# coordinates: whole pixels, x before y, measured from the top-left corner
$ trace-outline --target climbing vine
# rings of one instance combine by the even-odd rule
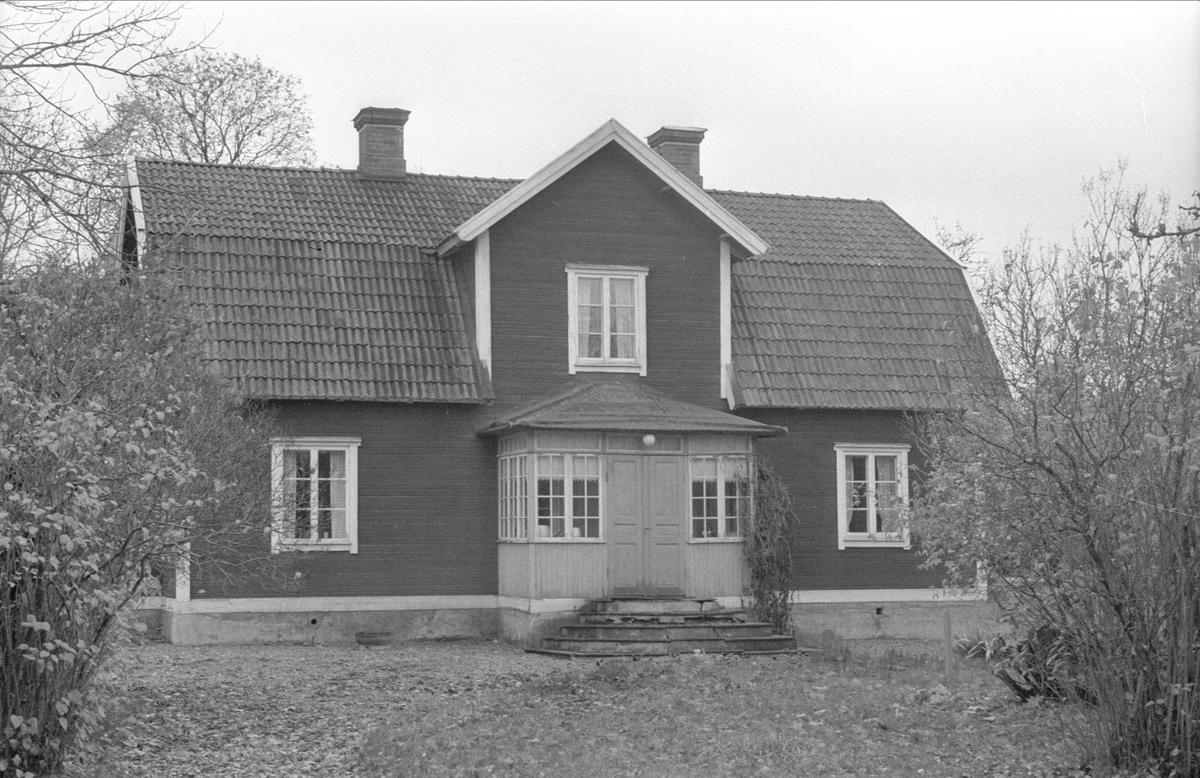
[[[762,457],[757,457],[754,470],[753,519],[749,527],[744,548],[750,573],[750,592],[751,606],[757,618],[771,624],[776,634],[788,634],[790,630],[790,614],[788,602],[791,588],[791,538],[797,522],[791,496],[781,478]]]

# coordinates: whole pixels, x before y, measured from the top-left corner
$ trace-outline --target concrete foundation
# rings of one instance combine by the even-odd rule
[[[879,602],[816,604],[791,604],[792,627],[802,642],[827,633],[842,639],[856,639],[878,637],[933,639],[943,639],[946,616],[950,616],[952,636],[957,637],[979,633],[986,635],[1007,632],[1009,627],[999,620],[999,611],[993,604],[983,600],[973,601],[954,600],[946,602]]]
[[[396,641],[436,638],[496,638],[501,636],[499,613],[494,609],[442,609],[436,610],[370,611],[253,612],[247,613],[186,613],[164,612],[162,634],[168,642],[185,645],[226,644],[334,644],[355,642],[355,632],[391,632]]]

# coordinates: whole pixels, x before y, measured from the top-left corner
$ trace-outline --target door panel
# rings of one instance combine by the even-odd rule
[[[681,460],[675,457],[646,457],[645,506],[651,529],[645,551],[645,582],[655,594],[683,594],[682,543],[682,516],[683,506]]]
[[[610,584],[613,594],[637,594],[641,581],[642,538],[640,457],[624,457],[611,457],[608,462],[605,490],[610,518],[609,528]]]
[[[607,491],[610,508],[610,583],[613,594],[677,595],[684,592],[683,545],[685,494],[683,479],[685,460],[677,457],[633,456],[613,456],[609,461]]]

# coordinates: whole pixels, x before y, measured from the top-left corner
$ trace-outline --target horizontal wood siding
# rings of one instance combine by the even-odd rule
[[[498,593],[502,596],[521,598],[531,598],[533,594],[533,544],[525,543],[498,543],[498,566],[499,584]]]
[[[714,227],[618,146],[602,149],[491,229],[491,254],[495,415],[542,395],[568,381],[567,263],[647,266],[647,383],[677,399],[715,408],[721,407],[719,376],[719,237]]]
[[[869,411],[743,409],[737,414],[772,425],[787,426],[788,435],[759,441],[759,449],[783,479],[791,493],[801,528],[793,540],[793,582],[798,589],[820,589],[923,588],[941,585],[943,574],[917,569],[923,560],[916,551],[891,548],[858,548],[838,549],[837,522],[837,492],[835,443],[912,444],[909,418],[901,412]],[[909,456],[910,478],[923,464],[915,446]],[[917,487],[910,479],[910,492]]]
[[[596,543],[533,543],[532,547],[535,567],[535,588],[534,597],[540,599],[569,598],[593,598],[603,596],[607,590],[607,545]]]
[[[356,436],[362,439],[358,454],[358,519],[359,553],[309,552],[295,555],[303,583],[299,596],[383,596],[497,594],[496,462],[494,441],[477,438],[473,432],[481,422],[479,406],[458,404],[345,403],[335,402],[277,402],[279,423],[285,432],[296,436]],[[280,596],[279,589],[250,584],[224,586],[212,579],[193,578],[193,598],[215,597]]]
[[[743,543],[689,543],[685,553],[688,579],[687,596],[710,598],[742,595],[746,589],[744,584],[746,572]]]

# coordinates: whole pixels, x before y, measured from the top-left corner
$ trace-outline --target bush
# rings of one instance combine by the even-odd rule
[[[249,411],[204,365],[189,308],[170,290],[97,272],[43,269],[0,287],[0,693],[0,775],[29,776],[58,772],[66,754],[97,718],[89,687],[127,610],[144,594],[154,591],[153,570],[194,563],[239,567],[262,555],[270,522],[266,420]]]
[[[930,565],[946,565],[956,583],[972,585],[979,569],[987,573],[990,592],[1025,640],[996,649],[1012,673],[1002,678],[1021,695],[1081,696],[1095,703],[1095,762],[1139,770],[1149,763],[1164,774],[1200,775],[1200,474],[1200,230],[1189,222],[1172,231],[1165,201],[1156,214],[1146,214],[1145,196],[1123,193],[1115,176],[1088,188],[1094,214],[1071,250],[1033,251],[1027,242],[1005,253],[1004,263],[983,281],[980,297],[1008,384],[1001,390],[959,398],[963,409],[926,419],[921,442],[931,464],[910,519]]]
[[[795,528],[796,520],[791,497],[784,483],[761,456],[755,463],[755,480],[753,494],[753,515],[744,546],[744,552],[749,565],[752,608],[757,618],[771,624],[776,635],[790,633],[791,549],[790,540]]]

